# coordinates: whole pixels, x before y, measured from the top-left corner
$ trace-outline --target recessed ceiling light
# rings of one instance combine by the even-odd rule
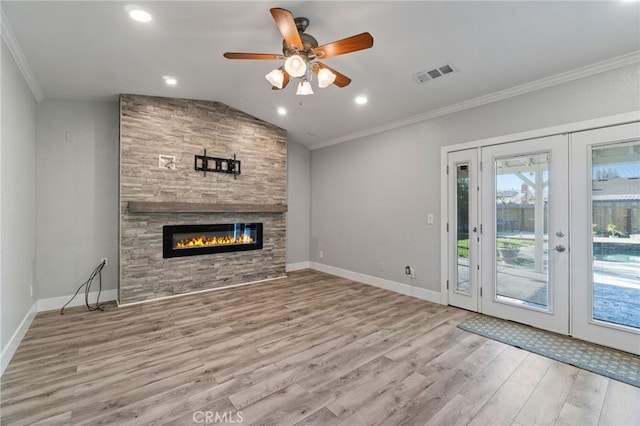
[[[368,101],[366,96],[360,95],[355,98],[355,102],[358,104],[363,105],[367,103],[367,101]]]
[[[150,22],[152,19],[151,15],[147,12],[139,7],[134,5],[128,5],[125,7],[125,11],[128,12],[129,16],[136,21],[141,22]]]
[[[172,86],[177,84],[177,80],[173,77],[169,76],[163,76],[163,80],[164,79],[166,84]]]
[[[278,107],[277,111],[279,115],[285,115],[287,114],[287,110],[286,109],[282,107]]]

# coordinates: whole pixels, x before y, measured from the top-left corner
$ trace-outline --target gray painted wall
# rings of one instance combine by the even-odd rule
[[[287,194],[288,198],[287,227],[287,248],[286,263],[290,265],[296,263],[309,261],[310,202],[310,152],[305,146],[289,141],[287,147]]]
[[[312,261],[343,269],[440,292],[440,254],[443,247],[440,240],[440,150],[442,146],[640,110],[639,66],[629,66],[479,107],[444,116],[337,145],[311,151],[311,222],[310,255]],[[404,275],[404,265],[415,266],[417,276],[412,280]],[[427,225],[427,213],[434,213],[435,225]]]
[[[36,157],[36,127],[37,123],[36,102],[3,41],[1,51],[1,119],[2,123],[0,153],[0,200],[1,210],[0,228],[1,232],[0,271],[0,346],[4,352],[9,340],[33,305],[36,296],[30,296],[30,287],[35,285],[36,239],[36,169],[32,167]]]
[[[37,187],[37,198],[38,202],[37,223],[38,234],[36,275],[38,286],[38,299],[72,295],[104,257],[109,258],[109,264],[102,272],[102,290],[117,289],[118,181],[118,130],[119,110],[117,102],[97,102],[54,100],[46,100],[38,104]]]
[[[38,134],[37,157],[38,170],[37,191],[38,209],[37,220],[39,237],[37,246],[37,285],[35,290],[38,299],[71,295],[87,277],[102,257],[109,257],[110,265],[103,272],[103,289],[117,289],[118,181],[118,121],[119,107],[117,102],[98,102],[55,100],[47,99],[37,106],[38,121],[37,130]],[[288,142],[288,202],[287,263],[309,261],[309,176],[310,153],[305,146]],[[72,143],[66,140],[66,131],[72,132]],[[50,223],[58,223],[59,229],[50,228]],[[63,231],[67,237],[56,241]],[[10,102],[3,99],[3,105],[8,106]],[[81,243],[80,235],[84,238],[85,243]],[[3,131],[10,129],[4,124]],[[25,316],[23,312],[17,323]]]

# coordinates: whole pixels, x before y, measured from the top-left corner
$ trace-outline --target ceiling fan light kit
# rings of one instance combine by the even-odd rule
[[[312,86],[311,85],[309,81],[305,79],[305,80],[300,81],[298,88],[296,92],[297,95],[309,95],[313,94]]]
[[[287,58],[284,65],[285,70],[290,76],[295,77],[301,77],[305,75],[306,71],[306,64],[303,58],[299,55],[295,54]]]
[[[278,89],[282,89],[283,88],[284,78],[284,74],[282,70],[280,69],[275,69],[268,73],[265,77],[272,85]]]
[[[318,86],[321,88],[325,88],[334,83],[335,79],[336,79],[336,75],[326,68],[322,68],[318,73]]]
[[[265,77],[271,84],[273,89],[284,89],[288,84],[291,77],[300,78],[296,94],[301,95],[314,94],[310,82],[313,73],[318,74],[318,85],[321,89],[333,84],[341,88],[350,84],[351,79],[331,68],[315,60],[319,58],[328,58],[370,48],[373,46],[373,37],[367,32],[320,46],[314,37],[304,32],[309,24],[309,20],[303,17],[294,18],[290,11],[280,8],[272,8],[270,11],[278,28],[284,37],[283,44],[283,54],[242,53],[234,52],[225,52],[224,57],[228,59],[251,59],[264,60],[285,59],[284,65],[269,72]]]

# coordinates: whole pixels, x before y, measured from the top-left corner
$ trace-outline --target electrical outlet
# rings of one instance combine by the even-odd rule
[[[324,254],[322,250],[320,250],[319,253],[319,257],[322,259],[324,256]]]
[[[378,270],[380,271],[384,271],[384,264],[385,263],[381,262],[379,264]]]
[[[33,287],[34,286],[30,285],[29,290],[29,296],[32,297],[33,297]]]
[[[105,267],[108,266],[108,258],[101,258],[100,263],[104,262],[106,264],[104,265]]]
[[[175,170],[176,161],[176,157],[174,156],[164,155],[160,154],[159,157],[158,167],[164,169]]]
[[[415,270],[414,268],[410,266],[406,266],[405,269],[405,275],[407,275],[414,279],[415,276]]]

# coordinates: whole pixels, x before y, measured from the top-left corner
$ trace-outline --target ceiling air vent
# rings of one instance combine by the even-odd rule
[[[419,84],[424,84],[428,82],[441,77],[445,75],[453,73],[458,72],[458,69],[450,63],[445,64],[431,70],[427,70],[419,72],[413,75],[414,80]]]

